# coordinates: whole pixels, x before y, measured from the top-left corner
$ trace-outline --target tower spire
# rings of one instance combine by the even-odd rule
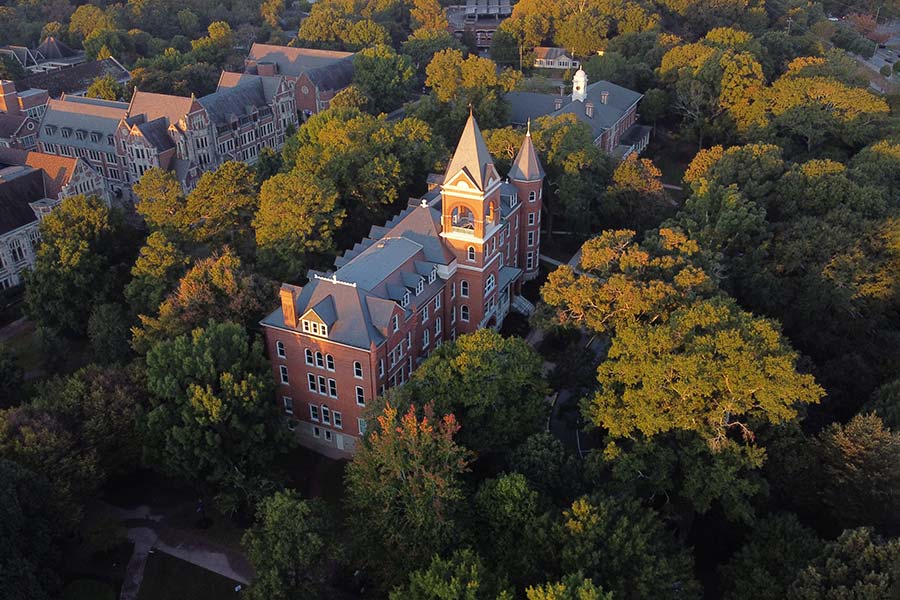
[[[530,120],[529,120],[527,133],[516,157],[512,164],[507,178],[517,181],[536,181],[542,179],[545,174],[533,143],[530,132]]]
[[[493,170],[493,160],[474,116],[470,108],[470,113],[455,151],[445,174],[445,182],[448,182],[461,171],[465,171],[470,178],[482,192],[488,188],[489,171]]]

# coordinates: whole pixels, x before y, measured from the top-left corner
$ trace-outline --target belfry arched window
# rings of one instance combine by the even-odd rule
[[[474,216],[471,210],[463,206],[459,206],[454,208],[451,214],[452,224],[455,227],[470,229],[474,229]]]

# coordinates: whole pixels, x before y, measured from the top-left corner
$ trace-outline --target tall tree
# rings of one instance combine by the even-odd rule
[[[187,266],[188,260],[176,245],[172,243],[162,231],[154,231],[148,237],[131,271],[132,280],[124,288],[125,297],[135,314],[151,314],[157,310],[167,294],[175,285]]]
[[[333,234],[340,228],[346,213],[338,207],[338,193],[330,182],[315,179],[308,170],[295,169],[289,173],[274,175],[263,184],[260,194],[260,208],[254,220],[259,261],[268,274],[278,279],[292,279],[318,258],[328,255],[334,251]]]
[[[240,325],[210,321],[206,328],[156,343],[147,354],[147,388],[154,401],[146,420],[151,455],[167,470],[197,483],[205,483],[226,487],[242,477],[262,477],[268,472],[274,459],[288,448],[288,433],[272,408],[271,372],[258,340],[253,340]]]
[[[605,588],[610,590],[616,598],[630,599],[658,597],[700,598],[700,589],[692,574],[692,558],[689,552],[675,543],[654,513],[632,500],[597,496],[579,498],[564,512],[562,521],[554,530],[559,541],[561,563],[567,569],[581,571],[585,577],[595,581],[602,581]]]
[[[111,75],[104,75],[106,76],[96,78],[87,89],[86,96],[92,98],[96,98],[114,101],[120,100],[124,94],[124,87]]]
[[[6,343],[0,343],[0,408],[5,408],[15,404],[20,400],[21,388],[24,378],[24,373],[15,355]]]
[[[433,554],[443,552],[459,539],[458,519],[464,498],[461,477],[468,470],[469,453],[452,439],[460,428],[452,414],[435,420],[433,411],[426,406],[424,418],[418,418],[413,406],[402,416],[388,403],[357,448],[353,461],[347,467],[345,479],[349,521],[355,533],[354,541],[364,562],[387,588],[400,583],[407,572],[427,566]]]
[[[470,549],[455,551],[447,560],[435,555],[428,567],[409,573],[409,584],[392,590],[389,600],[433,600],[439,598],[443,600],[511,600],[513,596],[506,583],[499,578],[493,568],[486,568],[481,558]]]
[[[323,585],[328,562],[339,554],[338,546],[330,534],[334,527],[333,520],[320,500],[303,500],[293,489],[277,493],[263,499],[257,507],[255,524],[243,535],[242,544],[256,573],[253,583],[248,593],[250,598],[260,600],[287,600],[292,598],[317,596],[323,592]]]
[[[461,337],[438,348],[416,370],[401,396],[404,402],[419,406],[430,405],[440,415],[455,415],[461,428],[458,441],[472,450],[482,452],[511,449],[542,428],[548,413],[546,399],[548,389],[542,378],[541,358],[524,340],[515,337],[505,338],[491,329],[484,329]]]
[[[527,600],[613,600],[613,594],[604,592],[602,587],[597,586],[589,579],[584,577],[579,573],[567,576],[560,581],[527,588],[525,594]]]
[[[354,70],[353,81],[369,99],[368,110],[373,113],[390,112],[399,107],[408,99],[415,83],[415,70],[409,57],[395,52],[390,46],[381,45],[364,49],[354,55]]]

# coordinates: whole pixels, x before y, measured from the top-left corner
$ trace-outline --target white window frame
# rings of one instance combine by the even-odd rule
[[[335,428],[339,429],[343,429],[342,424],[342,414],[338,411],[332,410],[331,414],[332,416],[332,421]]]
[[[331,421],[330,410],[328,406],[323,404],[321,407],[321,422],[326,425],[330,425]]]
[[[442,305],[441,293],[438,293],[435,297],[434,303],[434,307],[436,311],[440,309]]]
[[[325,355],[326,370],[333,372],[335,371],[335,361],[333,355],[329,354]]]
[[[358,361],[354,361],[353,365],[354,369],[354,377],[358,379],[363,379],[363,370],[362,363]]]
[[[294,415],[293,405],[293,401],[291,397],[287,396],[282,397],[284,412],[289,415]]]
[[[463,298],[468,298],[469,296],[469,285],[467,281],[464,280],[460,282],[460,296]]]
[[[314,422],[319,422],[319,409],[317,405],[311,404],[309,405],[310,415],[310,419]]]
[[[399,331],[399,319],[398,315],[393,315],[392,320],[392,328],[393,332],[395,332]]]
[[[314,358],[313,356],[313,352],[311,349],[307,348],[306,350],[305,348],[305,361],[308,366],[315,366]]]
[[[279,367],[281,384],[286,385],[290,384],[288,368],[286,365],[280,365]]]
[[[470,321],[469,320],[470,313],[469,312],[469,307],[466,305],[461,305],[460,310],[460,317],[461,321],[466,322]]]
[[[312,392],[317,392],[316,380],[316,376],[312,373],[307,373],[308,389]]]
[[[356,386],[355,390],[356,398],[356,402],[358,406],[365,406],[365,394],[363,386]]]
[[[338,397],[336,381],[334,378],[329,378],[327,382],[328,382],[328,392],[329,396],[336,399]]]
[[[468,246],[467,251],[467,260],[470,262],[475,262],[476,260],[476,251],[474,246]]]
[[[276,353],[279,358],[286,358],[286,353],[285,346],[283,341],[278,340],[276,343]]]
[[[359,435],[361,436],[365,435],[367,428],[367,424],[366,420],[361,418],[357,418],[357,423]]]

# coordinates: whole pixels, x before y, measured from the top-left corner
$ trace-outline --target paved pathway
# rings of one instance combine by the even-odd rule
[[[28,330],[33,325],[24,317],[21,318],[6,325],[0,328],[0,342],[10,339]]]
[[[166,526],[164,515],[154,514],[150,508],[145,505],[131,510],[108,505],[107,509],[127,527],[127,536],[134,544],[134,551],[126,569],[125,578],[119,600],[135,600],[139,592],[149,554],[155,551],[160,551],[243,584],[248,584],[253,576],[252,568],[244,556],[232,549],[206,540],[195,532]]]

